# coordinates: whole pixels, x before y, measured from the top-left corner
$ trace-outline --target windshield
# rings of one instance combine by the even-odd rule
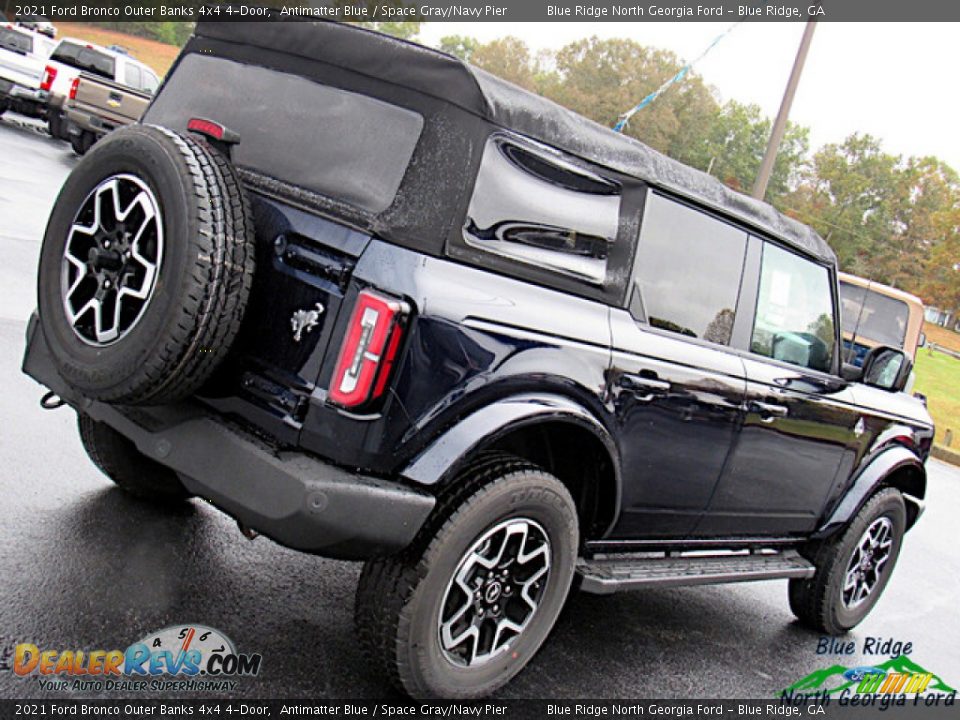
[[[877,344],[903,348],[904,344],[909,316],[909,307],[905,302],[863,287],[841,281],[839,286],[841,302],[841,321],[843,332],[858,339],[868,340]]]
[[[9,28],[0,28],[0,46],[4,49],[23,54],[30,54],[33,50],[33,38],[29,34],[18,32]]]
[[[64,41],[60,45],[49,59],[112,80],[115,76],[115,61],[113,57],[94,48]]]

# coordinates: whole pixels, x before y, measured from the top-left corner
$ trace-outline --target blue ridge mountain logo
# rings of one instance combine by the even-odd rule
[[[916,699],[923,699],[923,704],[936,704],[953,705],[957,691],[939,676],[925,669],[904,654],[875,665],[851,667],[835,665],[813,672],[784,689],[778,695],[781,700],[794,702],[809,701],[826,703],[833,699],[851,704],[854,697],[867,696],[873,699],[899,699],[905,703],[909,699],[912,704],[920,704]],[[861,702],[857,704],[873,704]]]

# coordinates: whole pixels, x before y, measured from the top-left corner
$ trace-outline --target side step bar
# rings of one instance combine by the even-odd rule
[[[809,578],[815,573],[815,567],[793,550],[772,554],[727,555],[721,556],[639,557],[624,556],[582,559],[578,562],[577,573],[582,579],[581,589],[585,592],[602,595],[648,587],[670,587],[790,578]]]

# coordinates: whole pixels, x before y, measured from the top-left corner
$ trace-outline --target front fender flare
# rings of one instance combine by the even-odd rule
[[[601,422],[583,406],[561,395],[521,394],[498,401],[475,411],[444,432],[413,459],[401,473],[404,479],[417,484],[427,486],[435,485],[460,466],[463,460],[479,447],[502,436],[508,432],[531,423],[558,420],[580,426],[593,434],[603,443],[611,457],[615,476],[619,507],[620,482],[619,453],[611,435]]]
[[[828,537],[847,524],[857,513],[863,505],[881,484],[892,474],[904,468],[910,467],[917,469],[925,480],[926,472],[922,461],[913,451],[902,445],[893,445],[884,450],[873,459],[859,472],[853,483],[829,518],[822,524],[813,537],[817,539]],[[915,507],[914,521],[923,512],[923,499],[903,492],[905,501]]]

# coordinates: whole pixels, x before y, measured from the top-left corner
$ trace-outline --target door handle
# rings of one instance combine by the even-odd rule
[[[634,393],[636,400],[642,402],[648,402],[653,400],[657,396],[665,395],[669,393],[672,387],[670,382],[640,375],[628,374],[623,374],[620,379],[620,386]]]
[[[748,410],[759,415],[762,422],[771,422],[777,418],[782,418],[788,416],[789,410],[788,406],[757,401],[750,401]]]

